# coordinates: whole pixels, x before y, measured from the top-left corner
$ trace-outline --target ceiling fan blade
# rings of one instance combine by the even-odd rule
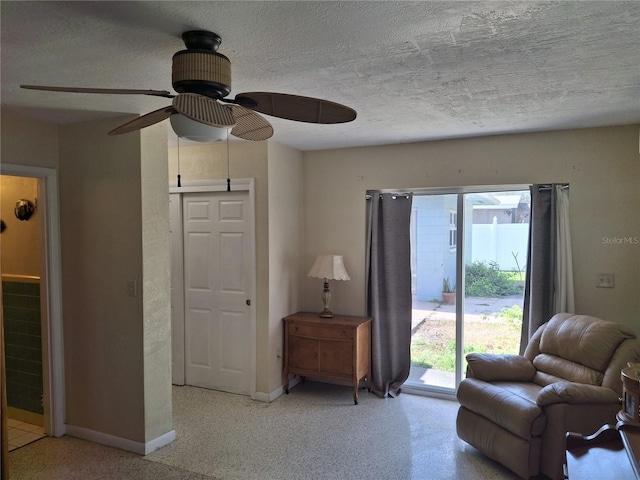
[[[266,140],[272,137],[274,132],[272,126],[264,117],[249,109],[237,105],[233,105],[229,107],[232,109],[236,124],[233,128],[230,133],[235,136],[246,140],[257,141]]]
[[[102,94],[136,94],[156,96],[167,98],[173,98],[176,96],[165,90],[152,90],[130,89],[118,89],[96,88],[68,87],[43,86],[33,85],[22,85],[20,87],[24,89],[62,92],[77,93]]]
[[[325,124],[344,123],[352,121],[357,117],[356,111],[351,108],[341,104],[317,98],[294,95],[269,92],[247,92],[236,95],[235,99],[240,105],[265,114],[294,121]]]
[[[172,106],[168,106],[149,113],[128,122],[116,128],[108,133],[110,135],[117,135],[132,132],[147,127],[164,120],[177,112]]]
[[[177,112],[182,114],[191,119],[204,124],[216,127],[223,128],[233,127],[235,124],[234,116],[230,108],[209,97],[192,93],[180,93],[173,101],[173,106]]]

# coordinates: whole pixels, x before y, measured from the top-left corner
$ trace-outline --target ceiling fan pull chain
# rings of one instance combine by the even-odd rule
[[[227,192],[231,192],[230,179],[230,175],[229,156],[229,129],[227,129],[227,136],[226,140],[227,152],[227,165],[228,169],[227,186]]]
[[[177,151],[178,149],[177,156],[177,164],[178,168],[177,181],[177,187],[180,188],[181,186],[180,164],[180,138],[178,135],[177,140]]]

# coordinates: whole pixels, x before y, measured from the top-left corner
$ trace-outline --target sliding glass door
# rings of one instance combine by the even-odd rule
[[[413,298],[412,325],[412,344],[411,348],[412,364],[409,382],[446,388],[455,388],[456,309],[455,301],[457,242],[457,194],[441,194],[439,195],[414,195],[412,204],[414,212],[412,218],[415,222],[412,232],[412,253],[414,269],[415,291]]]
[[[529,190],[520,185],[517,190],[495,188],[491,190],[414,192],[412,223],[412,273],[413,277],[412,368],[406,387],[452,394],[466,371],[464,356],[468,352],[517,353],[519,345],[527,248],[529,212]]]

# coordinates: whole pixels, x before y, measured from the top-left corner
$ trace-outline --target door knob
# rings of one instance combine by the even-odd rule
[[[246,305],[249,306],[251,305],[251,300],[249,299],[246,300]]]

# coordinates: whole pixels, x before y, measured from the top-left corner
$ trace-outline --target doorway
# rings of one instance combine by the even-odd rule
[[[35,437],[27,434],[30,430],[50,436],[62,436],[64,432],[63,414],[64,408],[61,316],[60,261],[57,179],[56,170],[45,168],[2,164],[3,198],[2,216],[6,226],[3,236],[3,258],[2,265],[3,299],[6,364],[5,372],[10,380],[7,385],[10,426],[16,428],[10,438],[9,444],[17,447]],[[9,193],[29,201],[33,212],[28,219],[21,220],[14,215],[17,198],[4,198]],[[20,244],[12,246],[12,240]]]
[[[226,192],[226,183],[186,184],[179,188],[170,188],[170,218],[172,261],[171,283],[172,287],[172,383],[179,385],[185,384],[251,396],[255,396],[255,240],[253,179],[234,182],[234,191]]]
[[[409,389],[448,396],[453,395],[466,370],[464,356],[471,351],[494,353],[518,353],[519,347],[528,238],[529,207],[530,201],[528,186],[518,186],[471,188],[418,192],[414,192],[412,238],[412,268],[416,286],[413,304],[411,353],[412,363],[410,376],[405,385]]]

